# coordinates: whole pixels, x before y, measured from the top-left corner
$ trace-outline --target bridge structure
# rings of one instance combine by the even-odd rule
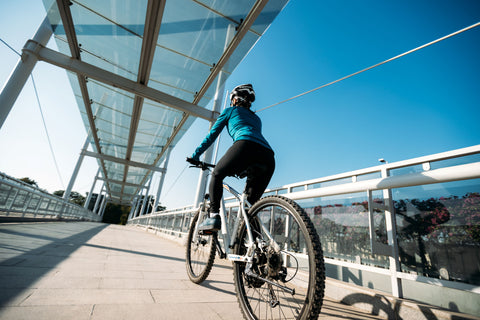
[[[171,151],[196,118],[214,122],[219,113],[225,81],[283,8],[288,1],[247,1],[248,5],[231,2],[207,4],[201,1],[127,1],[121,11],[112,10],[108,2],[44,1],[47,15],[34,37],[26,43],[20,60],[0,95],[0,129],[36,64],[41,61],[67,70],[88,135],[69,184],[62,199],[4,174],[0,175],[0,232],[1,303],[0,317],[5,319],[30,318],[41,319],[58,315],[62,318],[156,318],[161,313],[167,318],[186,318],[194,315],[206,319],[240,319],[233,293],[230,265],[218,263],[211,280],[202,288],[189,283],[183,271],[183,240],[198,201],[188,207],[158,212],[147,212],[153,173],[162,173],[153,208],[157,207]],[[386,318],[423,319],[475,319],[480,313],[480,219],[480,149],[479,145],[461,149],[290,184],[270,190],[266,194],[279,194],[296,200],[310,216],[322,240],[328,279],[326,305],[320,317],[362,319]],[[84,157],[96,158],[99,168],[85,206],[78,206],[68,201]],[[127,227],[100,224],[107,202],[131,206]],[[239,211],[234,200],[226,199],[229,218]],[[101,193],[92,202],[93,188],[97,181],[102,181]],[[45,47],[53,34],[60,51]],[[206,176],[200,175],[197,194],[203,194]],[[204,160],[210,163],[214,151],[208,150]],[[189,11],[190,21],[182,18]]]
[[[266,192],[294,198],[311,217],[320,236],[325,257],[327,277],[325,304],[319,319],[478,319],[479,292],[475,283],[478,248],[470,234],[477,225],[468,225],[469,214],[478,212],[478,180],[480,173],[480,145],[468,148],[291,184]],[[132,206],[127,226],[98,224],[98,214],[76,205],[63,202],[52,204],[51,194],[36,194],[34,188],[6,180],[4,176],[0,182],[0,209],[4,223],[0,223],[0,266],[1,272],[0,319],[76,318],[94,319],[125,318],[186,318],[194,315],[203,319],[242,319],[234,293],[231,264],[218,259],[208,280],[201,286],[192,284],[186,275],[184,258],[186,233],[196,206],[137,215],[140,206]],[[232,218],[238,210],[234,201],[227,199],[227,215]],[[72,214],[73,210],[65,210],[67,204],[81,212],[89,211],[90,217]],[[419,236],[417,226],[436,229]],[[415,264],[407,259],[416,256]],[[419,243],[425,247],[423,252],[419,250]],[[442,234],[431,238],[435,231]],[[444,219],[437,223],[431,219]]]
[[[217,261],[208,279],[201,286],[191,283],[186,273],[183,246],[176,242],[160,238],[139,228],[86,222],[52,222],[46,223],[0,224],[0,270],[0,319],[220,319],[243,319],[234,290],[232,266],[228,263]],[[326,298],[320,319],[344,318],[359,319],[383,319],[364,310]]]

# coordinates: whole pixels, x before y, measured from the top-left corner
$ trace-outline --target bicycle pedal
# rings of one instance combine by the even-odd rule
[[[200,235],[214,235],[212,234],[217,233],[217,231],[205,230],[199,230],[198,233]]]

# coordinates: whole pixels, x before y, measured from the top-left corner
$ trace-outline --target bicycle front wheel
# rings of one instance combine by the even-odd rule
[[[217,233],[215,232],[208,235],[202,235],[198,233],[195,234],[195,227],[200,215],[200,209],[194,217],[191,223],[187,239],[186,252],[186,265],[187,273],[191,281],[197,284],[202,283],[208,276],[213,266],[215,255],[215,244]],[[208,213],[205,213],[204,218],[208,217]]]
[[[246,319],[317,319],[322,305],[325,287],[325,271],[323,255],[319,238],[310,219],[301,207],[292,200],[279,196],[270,196],[261,199],[253,205],[249,212],[250,219],[254,236],[258,238],[253,261],[251,266],[244,262],[234,262],[234,282],[240,307]],[[234,248],[235,254],[244,255],[247,251],[247,235],[245,224],[239,229],[238,240]]]

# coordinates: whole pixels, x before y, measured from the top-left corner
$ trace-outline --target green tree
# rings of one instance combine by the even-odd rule
[[[102,222],[106,223],[115,224],[126,224],[127,218],[128,220],[128,215],[130,210],[130,206],[115,204],[111,203],[107,203],[104,213],[103,217]]]
[[[33,186],[38,187],[38,183],[34,180],[27,177],[24,177],[20,179],[19,180],[24,182],[28,184]]]
[[[54,191],[53,194],[54,195],[59,197],[63,197],[65,191],[63,190],[56,190],[58,191]]]
[[[85,202],[86,198],[87,197],[82,196],[79,192],[73,191],[70,194],[69,201],[78,205],[83,206]],[[65,192],[64,190],[58,190],[53,192],[54,195],[59,197],[63,197]]]

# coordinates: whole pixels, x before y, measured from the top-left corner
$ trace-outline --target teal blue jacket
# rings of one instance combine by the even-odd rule
[[[261,132],[262,125],[259,117],[254,112],[247,108],[235,106],[227,108],[220,114],[212,128],[198,148],[197,148],[192,156],[193,159],[198,160],[208,147],[214,142],[225,126],[227,126],[228,133],[232,138],[234,142],[242,140],[246,140],[255,142],[273,151]]]

